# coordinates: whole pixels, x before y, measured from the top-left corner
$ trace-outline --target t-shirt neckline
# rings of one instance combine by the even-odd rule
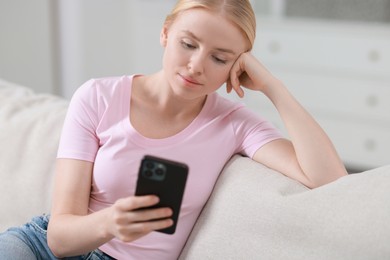
[[[131,141],[141,146],[145,146],[156,145],[154,146],[174,144],[181,140],[196,130],[201,123],[205,116],[208,112],[210,108],[214,95],[212,94],[207,96],[206,100],[200,112],[192,121],[189,125],[179,132],[171,136],[159,139],[151,138],[146,137],[140,133],[135,129],[131,123],[130,116],[130,107],[131,97],[133,82],[133,78],[140,75],[134,75],[126,77],[129,81],[124,83],[122,87],[122,93],[123,95],[121,99],[122,105],[121,103],[123,118],[123,126],[126,132],[132,137]]]

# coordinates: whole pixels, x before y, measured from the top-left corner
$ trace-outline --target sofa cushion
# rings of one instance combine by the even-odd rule
[[[49,212],[51,186],[58,143],[63,121],[66,113],[68,102],[56,96],[45,94],[35,94],[32,90],[0,80],[0,189],[2,193],[0,197],[0,231],[12,225],[22,224],[35,215]]]
[[[214,191],[199,219],[182,254],[181,259],[295,259],[344,259],[390,259],[390,187],[390,166],[376,169],[362,173],[346,176],[330,184],[311,190],[298,183],[247,158],[235,157],[228,163],[218,181]]]

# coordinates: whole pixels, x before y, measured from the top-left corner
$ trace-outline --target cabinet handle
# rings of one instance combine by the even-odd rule
[[[275,41],[271,41],[268,46],[268,49],[271,53],[275,54],[280,52],[281,50],[281,46],[279,42]]]
[[[368,56],[368,60],[374,63],[379,61],[381,57],[380,52],[374,49],[374,50],[369,51]]]
[[[376,107],[378,105],[379,101],[377,96],[375,95],[369,95],[368,97],[367,95],[366,102],[367,106],[372,107]]]
[[[371,139],[366,139],[364,143],[364,147],[366,151],[375,151],[377,147],[377,144],[375,140]]]

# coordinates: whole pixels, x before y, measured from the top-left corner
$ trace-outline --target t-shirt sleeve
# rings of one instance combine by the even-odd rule
[[[71,100],[64,123],[61,135],[57,157],[58,158],[63,158],[76,159],[94,162],[99,145],[99,140],[96,133],[96,130],[99,123],[98,114],[99,110],[98,103],[97,90],[94,80],[90,80],[85,83],[76,91]]]
[[[249,109],[243,106],[231,113],[230,115],[236,136],[237,146],[237,153],[240,153],[251,158],[253,157],[256,151],[264,145],[274,140],[278,139],[283,138],[283,136],[278,129],[275,128],[272,123],[259,116]]]

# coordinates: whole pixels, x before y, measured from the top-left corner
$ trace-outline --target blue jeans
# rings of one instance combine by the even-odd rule
[[[33,259],[41,260],[58,259],[52,253],[47,243],[47,228],[50,216],[44,215],[43,216],[35,217],[28,223],[20,227],[14,227],[9,229],[5,232],[0,234],[0,259],[9,260],[35,260]],[[86,260],[109,260],[114,259],[104,253],[98,249],[85,255],[72,257],[63,258],[63,259]]]

